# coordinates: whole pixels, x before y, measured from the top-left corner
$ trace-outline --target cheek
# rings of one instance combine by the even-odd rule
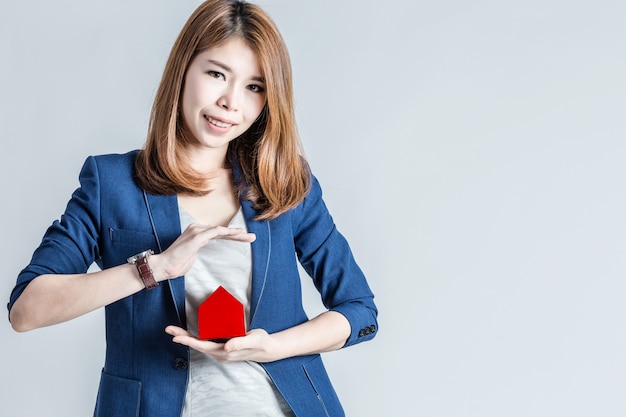
[[[250,111],[249,112],[253,120],[257,119],[261,113],[265,105],[266,99],[264,95],[256,95],[253,100],[251,100],[249,107]]]
[[[198,89],[191,83],[186,83],[183,90],[182,97],[182,102],[184,107],[188,107],[191,106],[198,101],[197,97],[197,93]]]
[[[188,94],[183,94],[183,96],[180,107],[180,111],[182,114],[183,120],[189,125],[190,120],[189,119],[192,113],[191,108],[189,101],[189,97],[190,98]]]
[[[200,92],[202,91],[197,84],[193,80],[189,80],[185,84],[182,95],[181,105],[181,109],[183,116],[187,121],[194,116],[194,112],[199,106],[202,101],[202,98]]]
[[[182,97],[184,98],[181,103],[180,110],[182,118],[187,128],[193,129],[197,125],[198,121],[198,108],[196,104],[193,99],[194,99],[193,95],[187,95]]]
[[[187,74],[184,84],[183,89],[183,100],[192,105],[202,102],[206,91],[212,86],[207,83],[207,79],[202,77],[202,74],[198,74],[194,71]]]

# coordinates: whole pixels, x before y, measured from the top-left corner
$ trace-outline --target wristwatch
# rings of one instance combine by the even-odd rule
[[[127,261],[131,264],[135,265],[138,271],[140,277],[143,282],[146,289],[150,290],[156,288],[158,284],[154,277],[153,272],[148,263],[148,257],[155,253],[150,249],[136,255],[129,257]]]

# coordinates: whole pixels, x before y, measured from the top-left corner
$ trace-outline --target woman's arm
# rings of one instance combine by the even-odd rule
[[[347,319],[340,313],[333,311],[328,311],[304,323],[276,333],[270,334],[261,329],[252,329],[246,336],[234,338],[223,344],[199,340],[183,329],[176,326],[169,326],[165,329],[170,335],[174,336],[173,341],[190,347],[209,355],[222,362],[241,361],[270,362],[290,357],[326,352],[339,349],[343,347],[351,333],[351,328]]]
[[[14,330],[21,332],[65,322],[135,293],[143,289],[143,284],[137,273],[135,266],[128,264],[92,273],[64,275],[47,274],[39,276],[31,281],[13,305],[10,311],[10,321]]]
[[[124,298],[145,288],[134,265],[124,264],[103,271],[81,274],[49,274],[41,275],[31,281],[10,309],[10,320],[14,330],[22,332],[67,321]],[[165,252],[150,257],[149,262],[156,280],[160,281],[184,275],[192,265],[198,250],[212,239],[227,239],[246,242],[252,242],[255,238],[254,234],[244,233],[242,229],[196,225],[189,226],[174,243]]]

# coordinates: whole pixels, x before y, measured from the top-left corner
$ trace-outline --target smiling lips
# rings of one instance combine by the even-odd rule
[[[226,129],[227,129],[233,126],[233,123],[228,123],[214,118],[210,116],[205,115],[204,118],[211,124],[219,128]]]

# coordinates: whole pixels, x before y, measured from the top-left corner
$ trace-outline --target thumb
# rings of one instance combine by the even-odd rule
[[[262,329],[253,329],[246,334],[246,336],[232,338],[225,344],[224,349],[229,352],[234,351],[248,349],[258,349],[262,347],[263,341],[263,337],[267,335],[267,332]]]
[[[246,340],[248,338],[244,337],[236,337],[229,340],[229,341],[225,343],[224,348],[225,351],[230,352],[241,350],[249,348],[248,344]]]

